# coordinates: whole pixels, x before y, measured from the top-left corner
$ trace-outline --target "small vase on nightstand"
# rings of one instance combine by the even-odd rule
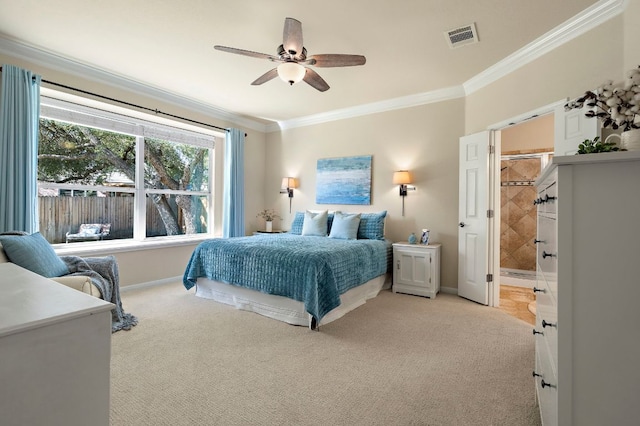
[[[272,226],[273,222],[271,221],[266,221],[266,232],[272,232]]]
[[[408,242],[411,244],[416,244],[417,242],[417,238],[415,234],[416,233],[411,233],[408,238]]]

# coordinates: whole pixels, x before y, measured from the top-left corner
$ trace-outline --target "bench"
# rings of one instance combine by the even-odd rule
[[[66,243],[72,242],[85,241],[93,241],[102,240],[109,235],[110,231],[111,223],[101,224],[97,224],[81,224],[77,233],[66,233]]]

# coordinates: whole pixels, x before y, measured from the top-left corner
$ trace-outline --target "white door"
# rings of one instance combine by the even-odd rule
[[[571,155],[575,155],[578,149],[578,145],[586,139],[593,139],[598,136],[599,120],[585,117],[585,113],[589,108],[575,109],[565,112],[563,104],[556,107],[554,115],[554,133],[554,154],[558,156]]]
[[[489,292],[487,279],[488,269],[488,222],[487,213],[489,198],[488,166],[490,161],[489,154],[490,133],[486,131],[460,138],[459,167],[459,221],[458,254],[458,295],[482,304],[487,305]]]

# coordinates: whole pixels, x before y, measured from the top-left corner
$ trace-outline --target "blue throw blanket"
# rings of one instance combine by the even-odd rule
[[[99,290],[104,300],[112,303],[116,306],[112,309],[112,332],[123,330],[129,330],[138,323],[138,319],[133,315],[124,311],[121,300],[119,289],[119,273],[117,261],[114,256],[95,257],[61,256],[61,258],[68,268],[69,272],[68,276],[85,276],[90,278],[92,282]]]
[[[285,234],[207,240],[194,249],[183,278],[183,284],[188,289],[192,288],[200,277],[248,288],[269,294],[283,296],[305,303],[305,310],[319,322],[325,314],[340,305],[340,295],[350,289],[386,273],[390,269],[391,243],[385,240],[340,240],[323,237],[313,237]]]

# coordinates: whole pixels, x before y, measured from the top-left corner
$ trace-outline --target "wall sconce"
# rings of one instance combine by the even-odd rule
[[[286,177],[282,179],[280,194],[288,194],[289,199],[290,203],[290,214],[291,212],[291,207],[293,195],[293,189],[298,187],[298,184],[296,179],[292,177]]]
[[[405,209],[404,206],[404,199],[406,196],[408,190],[416,190],[416,187],[409,187],[408,184],[412,183],[410,173],[406,170],[402,170],[394,172],[393,177],[393,184],[399,185],[399,194],[402,198],[402,216],[404,216]]]

